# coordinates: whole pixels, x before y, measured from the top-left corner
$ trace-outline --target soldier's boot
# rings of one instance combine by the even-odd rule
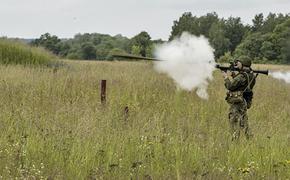
[[[240,136],[240,130],[239,123],[240,122],[236,121],[238,119],[234,119],[232,122],[231,120],[231,129],[232,141],[238,140]]]
[[[245,113],[242,118],[240,122],[240,126],[241,128],[244,132],[247,140],[251,139],[253,136],[253,135],[250,130],[248,122],[248,117],[246,113]]]
[[[232,141],[236,141],[239,140],[240,135],[240,131],[238,129],[236,132],[235,130],[232,134]]]
[[[245,135],[247,140],[248,140],[252,139],[254,135],[253,134],[250,130],[250,128],[249,127],[245,127]]]

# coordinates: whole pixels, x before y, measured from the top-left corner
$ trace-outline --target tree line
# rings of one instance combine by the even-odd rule
[[[193,16],[190,12],[186,12],[178,20],[174,21],[174,24],[172,28],[170,39],[171,40],[175,37],[180,35],[183,31],[187,31],[195,35],[202,35],[208,38],[210,43],[215,50],[215,58],[220,61],[227,61],[242,55],[248,56],[256,62],[263,63],[290,63],[290,19],[289,14],[281,14],[269,13],[266,17],[261,13],[256,15],[252,20],[253,24],[251,25],[244,25],[240,17],[219,18],[216,13],[209,13],[200,17]]]
[[[239,56],[244,55],[248,56],[256,62],[261,63],[290,63],[290,14],[283,14],[269,13],[266,17],[261,13],[256,15],[252,20],[252,25],[243,24],[240,17],[220,18],[217,13],[213,12],[199,17],[193,16],[191,12],[184,12],[181,17],[173,22],[171,33],[168,42],[179,36],[185,31],[198,36],[202,35],[208,38],[211,45],[215,50],[214,54],[217,61],[228,61]],[[111,54],[118,53],[128,53],[145,56],[152,56],[154,45],[164,42],[161,40],[152,40],[150,36],[147,32],[143,31],[130,39],[121,35],[112,36],[103,34],[93,33],[77,34],[71,39],[60,39],[56,36],[52,35],[48,33],[41,35],[41,37],[32,41],[31,44],[35,46],[42,46],[60,56],[71,59],[86,59],[109,60],[113,59]]]
[[[73,59],[96,60],[113,60],[112,54],[117,53],[131,53],[135,55],[152,56],[153,46],[158,43],[162,43],[162,40],[152,40],[150,36],[147,32],[143,31],[130,39],[121,35],[112,36],[104,34],[94,33],[77,34],[71,39],[61,39],[54,35],[47,33],[40,36],[40,38],[33,40],[30,44],[34,46],[41,46],[54,53],[64,58]]]

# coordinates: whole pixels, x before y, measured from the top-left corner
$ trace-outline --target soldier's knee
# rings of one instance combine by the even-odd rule
[[[232,142],[234,140],[238,140],[240,136],[240,135],[239,131],[235,131],[232,135]]]
[[[231,113],[229,115],[229,119],[230,123],[237,123],[239,121],[239,117],[235,114]]]
[[[234,124],[236,124],[240,121],[236,118],[232,119],[230,119],[230,122]]]
[[[248,138],[248,140],[253,138],[254,137],[253,133],[249,132],[251,131],[246,131],[245,134],[247,140]]]

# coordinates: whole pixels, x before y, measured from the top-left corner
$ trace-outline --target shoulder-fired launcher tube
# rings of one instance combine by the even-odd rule
[[[159,59],[146,57],[133,55],[129,54],[113,54],[113,57],[118,58],[122,58],[136,60],[141,60],[158,61],[163,61]],[[228,70],[235,71],[240,71],[239,69],[232,66],[221,66],[220,64],[216,64],[218,65],[214,66],[222,71],[226,71]],[[269,71],[267,70],[253,70],[254,73],[256,73],[268,75],[269,73]]]
[[[222,66],[218,64],[216,66],[214,66],[222,71],[226,71],[228,70],[235,71],[240,71],[240,69],[233,67],[226,66]],[[255,73],[267,75],[269,74],[269,70],[251,70]]]

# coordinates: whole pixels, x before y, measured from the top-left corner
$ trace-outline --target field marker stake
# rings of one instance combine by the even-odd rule
[[[101,80],[101,101],[102,105],[105,105],[106,103],[106,80]]]
[[[129,107],[127,105],[124,109],[124,114],[125,120],[127,120],[129,116]]]

